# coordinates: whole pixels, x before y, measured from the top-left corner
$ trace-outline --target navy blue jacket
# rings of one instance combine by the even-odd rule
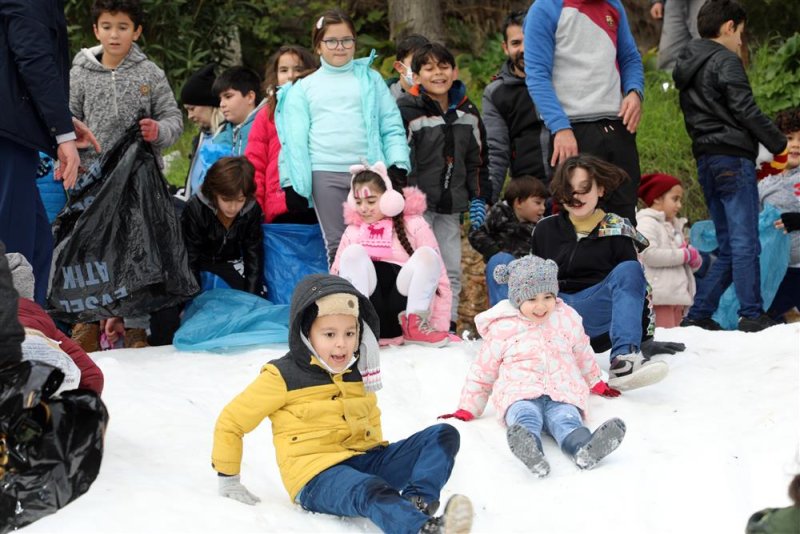
[[[66,22],[63,9],[63,0],[0,0],[0,111],[0,135],[28,147],[39,150],[55,157],[57,148],[55,136],[72,132],[73,128],[68,99],[70,66]]]

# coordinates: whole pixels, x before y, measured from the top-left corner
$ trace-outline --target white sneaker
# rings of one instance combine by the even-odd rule
[[[661,381],[668,373],[668,365],[662,361],[651,361],[638,352],[616,356],[610,366],[608,383],[610,387],[622,390],[630,390],[650,385]]]

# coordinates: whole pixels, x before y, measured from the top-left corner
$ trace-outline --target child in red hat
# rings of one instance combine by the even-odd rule
[[[648,240],[651,245],[641,253],[646,268],[645,275],[652,289],[656,326],[666,328],[679,326],[687,309],[693,302],[696,291],[695,279],[693,273],[702,265],[702,258],[697,250],[686,242],[684,236],[685,218],[678,217],[683,195],[683,188],[679,179],[667,174],[656,173],[642,176],[638,191],[638,195],[648,207],[637,212],[638,229]]]

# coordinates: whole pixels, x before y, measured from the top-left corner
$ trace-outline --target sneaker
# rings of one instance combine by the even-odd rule
[[[449,499],[441,516],[431,518],[424,524],[420,530],[420,534],[468,534],[471,529],[473,517],[473,508],[469,498],[463,495],[456,494]]]
[[[407,498],[420,511],[427,515],[432,517],[438,510],[440,506],[440,502],[437,500],[432,501],[428,503],[420,496],[413,496]]]
[[[625,435],[626,430],[626,426],[624,422],[617,418],[613,418],[600,425],[592,434],[588,441],[579,448],[575,454],[574,459],[577,466],[582,469],[591,469],[603,458],[615,450],[620,444]]]
[[[775,325],[779,324],[766,314],[763,313],[755,318],[740,317],[738,324],[738,330],[744,332],[758,332]]]
[[[668,373],[668,366],[665,362],[659,361],[651,362],[639,352],[616,356],[613,360],[610,367],[608,384],[613,388],[621,390],[630,390],[650,385],[661,381]]]
[[[125,330],[124,345],[125,348],[133,348],[135,349],[148,347],[149,345],[147,341],[147,335],[145,330],[140,328],[131,328]]]
[[[683,327],[696,326],[706,330],[713,331],[720,331],[724,329],[714,320],[710,317],[698,319],[691,319],[686,317],[681,321],[680,326]]]
[[[99,323],[77,323],[73,326],[72,331],[71,339],[83,348],[84,351],[89,352],[96,352],[100,350],[100,332]]]
[[[428,313],[415,313],[407,314],[403,311],[399,316],[399,318],[405,342],[411,344],[417,344],[432,347],[441,347],[447,344],[449,340],[449,334],[446,332],[436,331],[431,328],[427,320]]]
[[[543,453],[538,442],[533,434],[521,425],[516,424],[511,426],[507,430],[507,440],[509,447],[514,455],[521,460],[526,467],[539,478],[546,477],[550,471],[550,466]]]

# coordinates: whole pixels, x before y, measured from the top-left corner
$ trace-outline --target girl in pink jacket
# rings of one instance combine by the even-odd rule
[[[403,188],[403,195],[393,190],[383,161],[372,166],[356,165],[349,167],[352,175],[350,192],[344,206],[344,218],[347,225],[330,271],[348,280],[363,294],[369,297],[379,315],[381,341],[385,344],[412,343],[438,347],[447,344],[450,339],[448,332],[450,316],[451,289],[434,234],[422,216],[426,207],[425,195],[415,187]]]
[[[608,397],[619,396],[619,391],[612,389],[603,381],[580,316],[575,310],[558,298],[558,265],[553,261],[529,255],[497,268],[494,273],[496,281],[509,284],[508,298],[474,318],[483,342],[479,355],[471,367],[461,394],[458,411],[444,416],[469,421],[482,414],[491,393],[496,411],[507,426],[507,439],[511,451],[538,477],[545,477],[551,469],[542,451],[541,434],[544,429],[554,438],[562,450],[582,469],[589,469],[619,446],[625,434],[625,425],[622,420],[615,418],[608,420],[592,433],[582,423],[582,414],[586,413],[590,391]]]

